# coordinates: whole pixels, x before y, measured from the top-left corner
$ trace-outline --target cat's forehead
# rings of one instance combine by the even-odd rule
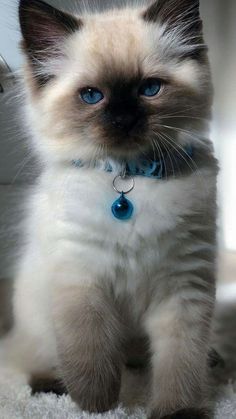
[[[163,34],[163,27],[157,24],[153,25],[147,24],[141,17],[140,10],[134,9],[127,9],[89,16],[84,18],[84,24],[82,30],[78,31],[70,40],[68,51],[69,64],[68,67],[71,74],[75,75],[74,80],[76,84],[79,79],[86,84],[97,83],[100,85],[108,85],[110,81],[114,84],[119,85],[119,81],[123,82],[125,80],[135,82],[143,77],[169,76],[173,78],[178,82],[193,86],[198,84],[198,67],[197,63],[191,60],[178,62],[171,60],[168,56],[169,47]]]
[[[139,16],[137,10],[122,12],[102,14],[91,16],[84,20],[84,26],[82,30],[75,35],[71,41],[69,55],[72,60],[82,69],[86,69],[87,73],[95,76],[104,75],[104,71],[108,76],[112,70],[119,74],[138,75],[143,64],[145,57],[151,54],[151,45],[145,25]]]

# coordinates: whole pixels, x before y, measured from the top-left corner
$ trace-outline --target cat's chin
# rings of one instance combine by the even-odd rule
[[[151,148],[147,146],[143,147],[135,145],[128,144],[130,145],[119,147],[121,146],[114,147],[110,147],[107,152],[107,156],[115,160],[125,159],[126,160],[134,160],[140,158],[140,156],[149,158],[152,155],[153,158],[153,152]]]

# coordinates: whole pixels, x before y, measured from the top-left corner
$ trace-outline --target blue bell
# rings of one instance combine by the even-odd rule
[[[122,191],[120,198],[115,201],[112,206],[112,212],[115,217],[120,220],[129,220],[132,216],[134,208],[132,203],[126,198],[124,193]]]

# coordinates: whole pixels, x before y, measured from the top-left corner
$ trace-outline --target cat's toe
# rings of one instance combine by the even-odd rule
[[[209,412],[206,411],[201,409],[196,409],[191,408],[187,409],[184,409],[176,412],[161,419],[210,419]]]
[[[211,419],[210,413],[207,411],[202,409],[198,409],[190,408],[188,409],[183,409],[178,411],[174,413],[160,418],[160,416],[155,412],[153,412],[149,418],[150,419]]]
[[[65,386],[62,382],[61,380],[50,377],[42,376],[32,376],[29,384],[32,390],[32,394],[34,395],[35,394],[45,392],[43,393],[48,393],[52,392],[58,395],[61,395],[69,393],[68,392]]]

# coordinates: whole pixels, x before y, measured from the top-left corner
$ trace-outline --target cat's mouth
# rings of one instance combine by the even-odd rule
[[[140,138],[130,137],[125,140],[119,141],[111,141],[108,143],[104,143],[101,147],[103,157],[109,157],[113,159],[129,159],[133,160],[141,158],[139,157],[145,158],[149,158],[154,159],[156,155],[151,144],[151,142],[147,141],[141,141]]]
[[[149,140],[148,131],[148,127],[144,126],[143,122],[141,121],[129,130],[113,128],[111,129],[104,129],[101,138],[100,136],[102,142],[109,153],[113,155],[120,155],[124,157],[128,155],[129,156],[134,156],[145,152],[151,148],[151,144]]]
[[[119,138],[115,137],[116,138],[111,138],[106,143],[105,141],[104,146],[109,154],[113,157],[134,157],[138,156],[142,154],[150,153],[152,148],[149,141],[145,141],[143,137],[141,138],[137,136],[127,135],[129,136]]]

